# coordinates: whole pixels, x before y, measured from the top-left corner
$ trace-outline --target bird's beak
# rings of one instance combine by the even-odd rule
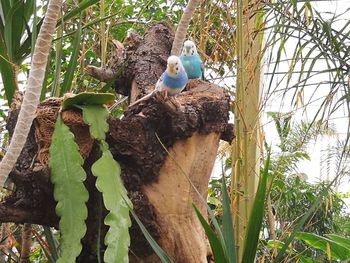
[[[188,53],[189,55],[191,47],[185,47],[187,55]]]
[[[172,74],[176,74],[175,66],[173,64],[169,64],[168,67],[168,72]]]

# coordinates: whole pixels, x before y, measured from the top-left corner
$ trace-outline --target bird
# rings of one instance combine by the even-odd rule
[[[179,57],[172,55],[167,60],[167,67],[166,69],[159,79],[156,84],[156,90],[161,91],[165,90],[166,91],[168,95],[172,96],[177,94],[181,92],[185,87],[188,81],[188,77],[186,72]]]
[[[204,66],[200,57],[198,53],[194,42],[190,40],[185,40],[180,58],[180,59],[185,69],[189,79],[200,79],[204,80]]]
[[[128,106],[130,107],[140,102],[153,96],[156,91],[165,91],[165,97],[168,95],[173,96],[181,92],[185,87],[188,81],[188,77],[186,72],[179,57],[174,55],[170,55],[167,60],[167,67],[158,80],[153,91],[147,95],[137,100]]]

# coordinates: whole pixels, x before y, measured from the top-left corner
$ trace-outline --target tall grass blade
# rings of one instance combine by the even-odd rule
[[[56,262],[59,256],[58,254],[57,241],[54,236],[52,231],[50,227],[46,226],[43,226],[44,230],[44,235],[45,233],[46,240],[49,246],[50,253],[54,263],[55,262]]]
[[[13,59],[14,50],[13,47],[13,43],[17,41],[13,41],[13,37],[16,33],[15,26],[16,23],[13,23],[16,11],[21,7],[21,1],[17,1],[11,8],[6,16],[4,27],[4,40],[6,44],[7,54],[11,62]],[[17,40],[19,41],[21,40],[19,39]]]
[[[6,97],[7,99],[8,105],[10,105],[15,91],[17,86],[16,85],[14,68],[9,59],[7,55],[6,46],[1,34],[0,35],[0,71],[2,79]]]
[[[236,250],[234,234],[232,217],[231,213],[230,204],[230,200],[227,189],[226,184],[225,176],[222,176],[222,188],[221,190],[223,198],[223,203],[222,201],[223,209],[223,230],[222,230],[226,248],[226,255],[228,259],[228,262],[232,263],[236,263],[237,261]]]
[[[225,257],[224,248],[223,250],[223,245],[217,235],[214,231],[206,221],[199,211],[197,207],[193,204],[193,206],[197,215],[197,216],[201,223],[204,229],[209,241],[211,247],[215,262],[229,262]]]
[[[54,96],[58,97],[60,93],[59,88],[60,90],[60,84],[61,66],[62,52],[63,42],[63,38],[62,38],[56,43],[55,47],[56,51],[55,62],[55,68],[54,79],[53,81],[51,95]],[[57,34],[58,36],[62,36],[63,34],[63,26],[60,26],[57,30]]]
[[[65,77],[62,85],[60,91],[60,96],[63,96],[67,91],[68,93],[71,89],[72,83],[74,76],[75,70],[78,63],[78,58],[80,47],[82,32],[82,26],[81,19],[78,24],[78,28],[76,32],[74,41],[73,46],[72,45],[73,50],[67,70],[65,74]]]
[[[89,7],[99,2],[99,0],[83,0],[73,9],[69,12],[64,15],[62,20],[58,21],[58,24],[56,25],[61,25],[62,22],[70,19],[76,15],[80,13]]]
[[[50,263],[54,263],[57,261],[55,260],[54,260],[51,253],[50,254],[50,249],[47,244],[42,238],[40,234],[35,230],[33,230],[33,235],[34,233],[35,238],[39,244],[47,259],[47,262]]]
[[[247,263],[254,262],[259,238],[260,231],[264,214],[265,197],[267,189],[267,185],[268,173],[270,161],[270,153],[268,153],[264,168],[259,181],[258,187],[254,201],[246,233],[244,244],[244,249],[243,253],[242,262]]]
[[[146,239],[154,251],[158,256],[160,259],[162,263],[172,263],[171,259],[169,257],[162,249],[153,238],[148,231],[141,221],[132,209],[129,206],[130,212],[137,223]]]

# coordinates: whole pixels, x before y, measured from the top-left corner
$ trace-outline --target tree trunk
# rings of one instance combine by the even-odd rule
[[[28,263],[31,261],[29,260],[31,248],[32,242],[32,228],[31,224],[25,223],[22,230],[21,247],[20,259],[20,263]]]
[[[229,97],[220,87],[198,80],[193,80],[188,83],[185,91],[174,97],[165,98],[159,93],[128,108],[121,119],[110,118],[107,140],[114,158],[120,163],[122,170],[122,177],[135,211],[149,231],[174,262],[183,262],[190,263],[207,262],[207,256],[211,254],[204,232],[194,212],[192,202],[206,215],[205,203],[208,182],[214,163],[220,137],[223,132],[228,141],[232,139],[232,126],[227,125],[228,117]],[[50,142],[54,124],[61,100],[52,98],[42,103],[38,109],[36,119],[25,148],[11,176],[16,186],[16,190],[0,204],[0,222],[32,223],[58,227],[58,219],[54,212],[55,206],[47,167]],[[122,63],[123,71],[117,75],[114,86],[117,92],[129,96],[132,102],[154,89],[154,85],[160,75],[164,71],[171,48],[173,33],[168,25],[160,23],[149,29],[139,43],[130,46],[127,51],[127,59]],[[97,262],[97,238],[103,239],[106,229],[100,217],[107,214],[101,202],[101,196],[95,187],[95,179],[90,170],[92,164],[99,156],[99,151],[90,137],[88,127],[83,123],[81,113],[67,109],[62,114],[62,118],[74,134],[81,153],[85,160],[84,167],[87,174],[86,186],[89,192],[87,227],[87,232],[82,241],[83,249],[76,262]],[[130,232],[131,237],[130,262],[159,262],[134,222]],[[16,118],[16,110],[11,112],[8,127],[10,131]],[[97,235],[99,227],[101,231],[101,237]]]

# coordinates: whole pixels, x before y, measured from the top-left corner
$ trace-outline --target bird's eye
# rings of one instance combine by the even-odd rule
[[[178,67],[176,67],[176,70],[178,70]]]

